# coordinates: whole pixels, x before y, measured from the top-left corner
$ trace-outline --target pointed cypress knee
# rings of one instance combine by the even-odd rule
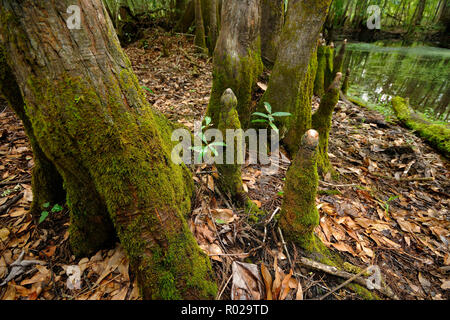
[[[220,188],[231,196],[232,200],[236,202],[239,206],[243,206],[247,200],[247,196],[244,190],[241,175],[241,164],[238,163],[238,159],[240,150],[240,142],[243,138],[242,136],[243,132],[237,130],[241,129],[238,113],[236,109],[237,103],[237,99],[232,90],[230,88],[226,89],[221,98],[221,110],[218,128],[223,133],[224,142],[228,144],[224,149],[224,164],[216,164],[219,175],[218,183]],[[227,138],[227,129],[234,129],[236,139],[233,139],[234,146],[231,146]],[[226,154],[229,152],[234,152],[234,163],[227,163]]]
[[[339,72],[321,100],[319,108],[312,116],[312,127],[319,132],[319,146],[317,164],[319,172],[325,174],[331,170],[331,166],[328,155],[328,145],[329,133],[331,128],[333,111],[339,100],[339,94],[341,86],[342,73]]]
[[[283,203],[281,209],[280,226],[286,238],[306,249],[313,248],[315,241],[313,231],[319,222],[319,216],[315,201],[318,184],[318,176],[316,163],[317,159],[319,140],[319,133],[311,128],[303,135],[300,147],[286,175],[286,185],[284,189]]]

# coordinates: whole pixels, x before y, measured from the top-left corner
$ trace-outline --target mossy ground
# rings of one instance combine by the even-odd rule
[[[395,113],[396,113],[397,118],[409,128],[417,132],[417,134],[443,153],[444,156],[450,157],[450,128],[448,124],[446,124],[430,120],[423,115],[413,112],[410,107],[408,101],[400,97],[394,97],[391,102]]]

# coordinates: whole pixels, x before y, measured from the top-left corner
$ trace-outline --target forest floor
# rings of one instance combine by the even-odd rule
[[[317,204],[321,217],[316,233],[330,250],[338,252],[350,263],[363,269],[377,264],[387,285],[399,299],[450,299],[450,264],[449,163],[410,131],[392,123],[386,123],[382,116],[373,111],[340,100],[335,112],[330,140],[330,158],[336,171],[320,180]],[[32,152],[21,123],[4,101],[0,101],[0,299],[139,299],[135,278],[128,268],[128,262],[120,245],[81,259],[73,257],[68,244],[68,209],[62,204],[62,209],[51,204],[48,217],[36,226],[28,212],[32,199],[30,180],[33,165]],[[236,209],[214,186],[214,168],[203,166],[193,168],[196,190],[189,224],[200,246],[211,258],[219,289],[218,299],[231,299],[231,287],[242,295],[255,299],[264,298],[270,290],[274,299],[318,299],[329,293],[326,299],[362,299],[348,287],[336,289],[344,279],[298,263],[302,252],[291,243],[285,244],[273,218],[281,204],[285,173],[290,161],[284,156],[278,172],[263,178],[259,165],[244,165],[243,179],[250,198],[267,214],[256,218]],[[193,121],[201,119],[205,113],[211,88],[211,59],[197,56],[190,36],[172,35],[154,29],[146,40],[138,41],[125,49],[141,84],[150,89],[146,94],[151,104],[169,118],[193,129]],[[23,253],[24,260],[38,260],[15,276],[12,263]],[[81,273],[80,288],[71,288],[74,266],[78,266]],[[259,85],[257,95],[261,95],[264,85]],[[375,290],[381,299],[389,298]],[[319,101],[315,97],[313,108],[317,107]]]

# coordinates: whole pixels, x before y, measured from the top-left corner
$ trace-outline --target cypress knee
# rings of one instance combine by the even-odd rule
[[[221,98],[221,109],[220,120],[217,128],[223,133],[224,140],[227,144],[226,150],[233,150],[234,154],[234,163],[217,164],[217,166],[219,177],[218,183],[220,188],[231,196],[232,200],[236,202],[239,206],[243,206],[247,200],[247,196],[244,190],[241,175],[241,165],[237,161],[238,155],[241,150],[239,144],[242,139],[243,131],[238,131],[241,127],[236,107],[238,102],[236,97],[232,90],[228,88],[223,94]],[[233,141],[234,146],[229,145],[226,129],[232,129],[237,132],[236,137]]]
[[[297,244],[304,248],[310,248],[314,240],[313,230],[319,224],[319,215],[316,206],[315,200],[318,184],[318,177],[316,164],[318,151],[319,139],[319,133],[311,128],[303,135],[300,147],[286,175],[286,183],[281,211],[280,226],[287,239],[294,241]]]

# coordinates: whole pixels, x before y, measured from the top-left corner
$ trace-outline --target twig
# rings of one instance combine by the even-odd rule
[[[326,181],[320,181],[320,183],[321,183],[328,186],[337,187],[355,187],[360,185],[358,184],[345,184],[337,185],[325,182]]]
[[[292,270],[294,269],[293,266],[289,253],[287,249],[286,243],[283,236],[281,229],[278,226],[278,231],[280,235],[284,249],[285,249],[288,259],[290,265]]]
[[[0,186],[4,186],[9,185],[25,183],[30,183],[31,181],[30,177],[29,179],[18,180],[14,180],[2,182],[0,182]]]
[[[319,298],[319,300],[323,300],[324,299],[341,288],[353,281],[364,274],[364,273],[368,271],[369,267],[367,267],[367,268],[345,281],[341,284],[330,291],[324,295]]]
[[[0,213],[1,215],[4,211],[5,212],[13,205],[23,197],[23,192],[20,193],[7,201],[6,202],[6,203],[0,206]]]
[[[218,295],[217,295],[215,300],[220,300],[221,297],[224,291],[228,285],[229,281],[232,279],[232,275],[234,274],[231,274],[227,281],[221,290]]]
[[[339,269],[335,267],[323,264],[316,261],[311,260],[304,257],[299,257],[299,263],[307,267],[327,273],[336,276],[347,279],[351,279],[354,275],[348,272]],[[389,287],[383,284],[383,287],[379,291],[390,298],[396,300],[400,299],[392,291]],[[366,285],[366,279],[358,277],[351,281],[353,281],[365,287]]]
[[[423,182],[433,181],[436,179],[433,177],[424,177],[400,178],[398,179],[394,177],[383,175],[375,173],[371,173],[371,175],[382,178],[387,179],[394,180],[402,182],[416,182],[414,181]]]
[[[196,63],[192,57],[181,47],[179,47],[180,51],[182,51],[183,55],[187,58],[187,61],[188,59],[190,63],[199,68],[203,68],[204,67]]]

